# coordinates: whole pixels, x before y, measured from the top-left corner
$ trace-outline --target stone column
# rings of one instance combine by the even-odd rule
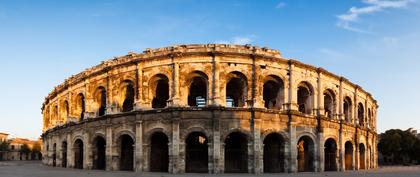
[[[109,171],[114,170],[113,167],[113,131],[111,126],[110,126],[106,128],[106,161],[106,170]]]
[[[221,154],[221,147],[220,130],[220,126],[219,111],[212,111],[212,119],[213,143],[211,144],[211,148],[208,148],[212,150],[212,152],[208,154],[213,156],[209,159],[209,170],[211,173],[218,174],[223,173],[223,167],[224,169],[222,162],[223,160]]]
[[[172,72],[172,94],[170,99],[171,101],[170,106],[174,107],[181,106],[182,104],[180,99],[179,90],[179,67],[180,67],[179,63],[175,62],[173,63]]]
[[[319,68],[317,71],[318,73],[317,92],[318,92],[317,95],[316,99],[318,104],[315,103],[314,108],[315,109],[317,110],[317,114],[315,115],[319,116],[321,115],[325,116],[325,108],[323,96],[323,92],[322,87],[323,89],[322,77],[323,75]]]
[[[261,146],[262,148],[261,134],[260,129],[261,131],[261,120],[259,119],[255,119],[256,116],[254,116],[254,123],[253,136],[253,153],[254,151],[253,157],[253,161],[252,159],[253,165],[253,171],[255,174],[259,174],[263,173],[263,166],[261,162],[263,162],[263,152]]]
[[[143,96],[143,66],[141,63],[137,63],[136,74],[136,81],[137,89],[136,93],[135,108],[136,110],[140,110],[146,108],[147,106],[148,105],[144,103]]]
[[[292,60],[289,60],[289,86],[288,97],[288,101],[286,104],[287,110],[291,110],[296,111],[298,110],[297,97],[297,89],[294,89],[294,71],[293,71],[295,66],[294,65]]]
[[[95,113],[96,111],[94,107],[94,100],[92,92],[94,92],[90,89],[89,84],[90,86],[90,81],[87,79],[85,82],[85,101],[85,108],[84,119],[93,118],[95,117]],[[96,89],[95,87],[94,89]]]
[[[212,87],[211,85],[212,93],[212,100],[210,104],[213,106],[220,106],[222,103],[222,101],[220,97],[220,92],[219,71],[218,60],[216,56],[216,54],[212,54]]]
[[[325,161],[324,150],[325,150],[324,143],[324,139],[323,132],[318,132],[318,143],[315,144],[315,146],[318,152],[316,152],[316,161],[315,159],[317,165],[315,166],[316,172],[323,172],[325,168],[324,165],[325,165]],[[319,145],[316,145],[317,144]]]
[[[358,126],[358,121],[359,123],[358,116],[358,95],[357,97],[358,93],[358,87],[356,87],[354,95],[354,102],[353,106],[354,104],[353,111],[353,121],[352,121],[354,125]]]
[[[92,155],[91,144],[90,137],[88,133],[85,133],[84,136],[84,143],[83,141],[84,149],[84,160],[83,169],[92,169],[93,165],[93,159]]]
[[[72,141],[70,133],[67,133],[67,166],[68,168],[72,168],[74,165],[73,166],[74,159],[72,157],[74,156],[71,156],[75,153],[72,150],[73,141]]]
[[[179,173],[181,169],[179,167],[179,142],[179,118],[177,117],[172,117],[173,121],[172,122],[172,142],[170,143],[171,147],[171,153],[168,155],[170,156],[169,161],[169,172],[174,174]]]
[[[143,121],[141,120],[136,122],[136,128],[135,153],[134,161],[135,165],[135,171],[138,172],[142,172],[143,170]],[[139,117],[141,115],[136,115]],[[136,118],[138,119],[140,118]]]
[[[289,129],[290,141],[289,139],[290,149],[290,154],[288,155],[289,163],[289,170],[287,171],[294,173],[298,172],[297,165],[298,167],[297,156],[297,148],[296,131],[296,127],[294,123],[290,122]]]

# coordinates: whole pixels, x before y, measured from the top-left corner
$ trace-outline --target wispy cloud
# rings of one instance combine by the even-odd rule
[[[323,54],[331,57],[338,57],[340,58],[345,57],[345,54],[342,53],[333,49],[327,48],[322,48],[318,51]]]
[[[274,8],[279,9],[286,7],[287,4],[284,2],[279,2],[276,6],[276,7]]]
[[[408,7],[409,3],[416,1],[414,0],[362,0],[362,2],[366,5],[362,7],[351,7],[348,11],[347,13],[343,14],[337,16],[338,19],[337,26],[344,29],[351,31],[362,33],[370,33],[369,31],[360,29],[353,26],[351,24],[359,21],[361,16],[364,15],[371,14],[388,9],[396,9]]]
[[[226,44],[236,44],[241,45],[250,44],[254,42],[254,40],[258,37],[255,35],[246,35],[242,36],[236,36],[232,38],[229,40],[220,40],[215,43]]]

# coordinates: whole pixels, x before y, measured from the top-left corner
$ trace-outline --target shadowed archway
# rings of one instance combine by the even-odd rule
[[[264,173],[275,173],[284,172],[285,170],[285,148],[284,146],[285,142],[283,138],[279,134],[275,133],[270,133],[272,134],[267,135],[264,140],[264,155],[263,159],[264,165]]]
[[[106,158],[105,154],[106,148],[106,142],[104,138],[100,136],[99,136],[95,138],[93,146],[94,146],[93,149],[93,169],[104,170],[105,170],[106,166]]]
[[[242,133],[238,132],[234,132],[230,134],[226,137],[225,144],[225,172],[228,173],[247,173],[248,171],[248,143],[246,135]]]
[[[186,140],[186,172],[201,173],[207,173],[208,171],[208,142],[207,138],[203,133],[199,132],[194,132],[190,134]]]
[[[78,139],[77,139],[74,144],[74,168],[80,169],[84,169],[83,168],[84,159],[83,161],[84,154],[84,144],[82,140]]]
[[[161,132],[157,132],[152,135],[151,140],[151,144],[150,165],[150,171],[155,172],[168,172],[169,162],[169,150],[168,145],[169,141],[167,135]]]
[[[298,171],[301,172],[311,172],[315,171],[314,164],[315,156],[315,152],[314,141],[308,136],[304,136],[300,138],[297,145],[297,150],[298,154],[297,158],[298,162]]]
[[[330,138],[328,139],[327,139],[324,145],[324,170],[327,171],[337,171],[337,145],[335,140],[331,138]]]

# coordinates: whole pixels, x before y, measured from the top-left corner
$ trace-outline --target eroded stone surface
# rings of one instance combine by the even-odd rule
[[[145,51],[141,54],[133,53],[104,62],[68,79],[47,96],[42,108],[44,117],[43,123],[44,164],[73,168],[119,170],[133,170],[138,172],[165,171],[172,173],[199,172],[217,173],[240,172],[248,173],[347,170],[369,169],[377,167],[376,130],[376,114],[378,105],[371,95],[358,86],[321,68],[282,58],[279,51],[251,46],[244,46],[217,44],[206,45],[183,45]],[[52,146],[59,147],[54,151]]]

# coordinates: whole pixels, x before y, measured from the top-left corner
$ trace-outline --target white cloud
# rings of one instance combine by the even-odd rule
[[[257,36],[255,35],[247,35],[243,36],[236,36],[232,38],[229,40],[220,40],[214,43],[223,44],[236,44],[241,45],[250,44],[254,42],[255,38],[257,38]]]
[[[347,13],[343,14],[337,16],[338,19],[337,26],[347,30],[362,33],[370,33],[370,32],[351,26],[351,23],[360,21],[360,16],[362,15],[375,13],[386,9],[395,9],[407,7],[408,4],[415,1],[416,0],[362,0],[362,2],[366,5],[363,7],[351,7],[348,11]]]
[[[279,9],[284,8],[287,4],[284,2],[279,2],[276,6],[275,8]]]

